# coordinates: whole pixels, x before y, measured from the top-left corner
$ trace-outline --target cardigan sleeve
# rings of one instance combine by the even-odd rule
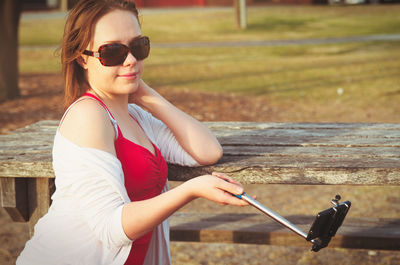
[[[146,133],[157,146],[168,163],[176,164],[184,166],[192,166],[190,167],[201,166],[194,158],[189,155],[179,143],[174,135],[170,129],[160,120],[151,115],[150,113],[145,111],[138,106],[134,104],[130,104],[129,109],[130,113],[136,117],[141,125],[143,129]]]
[[[82,216],[90,228],[95,234],[99,240],[109,248],[118,248],[132,242],[126,235],[123,229],[121,220],[122,216],[122,209],[125,204],[118,192],[112,188],[112,184],[106,179],[101,177],[97,180],[90,178],[80,181],[80,187],[74,191],[76,191],[77,198],[79,201],[79,208],[83,214]]]
[[[123,229],[121,220],[122,216],[122,209],[125,204],[129,202],[129,198],[123,185],[123,172],[119,160],[114,156],[106,152],[90,148],[83,148],[76,146],[72,143],[66,143],[64,138],[62,143],[54,143],[53,154],[53,167],[55,172],[57,189],[54,196],[57,202],[67,202],[62,203],[63,207],[70,207],[73,212],[78,212],[90,229],[101,242],[110,249],[122,247],[133,242],[126,235]]]

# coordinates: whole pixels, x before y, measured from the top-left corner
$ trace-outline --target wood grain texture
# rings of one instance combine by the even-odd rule
[[[196,168],[189,168],[169,165],[169,179],[183,181],[202,174],[208,174],[214,171],[226,172],[242,183],[263,183],[324,184],[385,185],[400,185],[400,124],[338,123],[265,123],[243,122],[211,122],[205,123],[215,134],[222,145],[224,150],[224,156],[216,165]],[[18,130],[10,135],[1,135],[0,154],[0,177],[39,177],[50,178],[54,177],[51,162],[51,150],[54,136],[58,121],[42,121]]]

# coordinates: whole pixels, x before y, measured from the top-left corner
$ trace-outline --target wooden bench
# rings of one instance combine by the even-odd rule
[[[224,149],[224,156],[217,165],[197,168],[189,168],[169,165],[169,179],[183,181],[202,174],[207,174],[213,171],[226,172],[242,183],[277,184],[393,185],[397,187],[400,183],[400,124],[364,124],[290,123],[211,122],[206,124],[216,134]],[[0,154],[1,203],[15,222],[28,222],[31,230],[39,218],[46,213],[51,202],[50,197],[54,190],[54,177],[51,162],[51,148],[58,121],[42,121],[15,131],[9,135],[0,135]],[[305,240],[255,210],[252,214],[226,214],[176,213],[171,218],[171,241],[216,242],[310,246]],[[400,219],[364,218],[355,219],[348,216],[331,243],[330,247],[400,250]],[[290,221],[307,232],[313,220],[313,216],[286,216]]]

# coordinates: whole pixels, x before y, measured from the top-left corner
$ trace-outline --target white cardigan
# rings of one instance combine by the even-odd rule
[[[67,139],[57,130],[53,148],[53,166],[56,178],[55,180],[56,190],[52,197],[52,204],[47,214],[41,218],[35,226],[34,235],[26,244],[24,249],[18,258],[17,265],[28,264],[52,265],[71,264],[83,264],[87,265],[96,264],[124,264],[130,252],[132,242],[123,231],[121,220],[122,209],[125,204],[130,202],[124,184],[124,177],[120,161],[113,155],[107,152],[92,148],[78,146]],[[148,137],[160,150],[167,162],[188,166],[195,166],[199,165],[179,144],[172,133],[166,125],[136,105],[130,104],[129,109],[130,113],[136,118]],[[168,219],[155,228],[144,264],[170,264],[169,241],[169,228]],[[163,192],[168,190],[168,184],[165,185]]]

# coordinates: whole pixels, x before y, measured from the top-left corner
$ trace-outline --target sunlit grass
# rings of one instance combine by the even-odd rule
[[[61,72],[61,66],[59,52],[52,48],[46,48],[42,49],[20,49],[19,54],[19,71],[22,73],[54,73]]]
[[[327,45],[310,45],[287,47],[251,47],[191,48],[153,48],[150,56],[145,63],[144,79],[154,87],[169,87],[177,89],[187,89],[218,92],[230,92],[266,96],[273,100],[301,99],[329,103],[332,98],[337,98],[338,89],[344,91],[340,98],[341,101],[360,99],[353,104],[377,104],[381,98],[385,100],[395,98],[400,99],[400,42],[358,43]],[[32,50],[21,49],[20,54],[20,72],[59,72],[61,68],[58,56],[54,54],[54,49]]]
[[[19,30],[19,39],[20,45],[30,45],[34,46],[41,45],[59,45],[62,39],[63,32],[65,21],[64,19],[48,19],[44,20],[30,20],[26,21],[21,19]]]
[[[144,32],[157,42],[198,41],[255,40],[289,39],[336,37],[375,34],[400,33],[400,6],[299,6],[268,6],[264,7],[248,7],[248,29],[244,31],[236,29],[233,10],[219,10],[207,12],[200,11],[184,13],[144,14],[142,19]]]
[[[191,48],[161,48],[153,44],[150,57],[146,60],[144,78],[148,83],[157,88],[185,89],[264,96],[276,102],[295,102],[299,100],[315,105],[317,101],[320,106],[339,102],[360,108],[378,105],[391,107],[394,112],[400,111],[397,107],[400,95],[400,41],[395,41],[387,42],[369,42],[338,44],[285,46],[277,47],[213,47]],[[311,6],[303,7],[299,6],[283,7],[273,6],[253,8],[248,9],[249,28],[245,31],[236,29],[233,18],[233,12],[229,9],[217,9],[213,10],[191,9],[163,13],[143,12],[142,19],[143,33],[150,36],[153,43],[167,42],[202,41],[287,39],[314,38],[371,34],[400,33],[400,6],[368,6],[347,7]],[[26,47],[20,49],[20,72],[27,73],[60,72],[61,68],[58,57],[54,52],[61,36],[63,22],[61,18],[57,21],[37,21],[33,24],[21,22],[21,44],[38,45],[54,45],[54,48],[31,49]]]
[[[400,68],[400,46],[398,41],[391,43],[371,43],[328,45],[318,45],[287,47],[251,47],[235,48],[229,47],[219,48],[153,49],[152,55],[146,63],[145,78],[155,86],[165,86],[222,92],[237,92],[255,95],[267,95],[274,98],[299,97],[329,97],[331,93],[336,93],[336,89],[341,87],[345,88],[354,86],[363,87],[378,82],[377,87],[381,92],[386,88],[380,88],[378,80],[387,82],[392,79],[392,84],[386,89],[392,89],[399,86]]]
[[[400,33],[400,5],[386,5],[378,6],[365,5],[361,6],[273,6],[249,7],[247,12],[248,22],[248,30],[237,30],[233,9],[185,9],[168,12],[156,12],[149,10],[143,10],[141,17],[143,34],[149,35],[153,43],[170,42],[181,42],[251,40],[293,39],[353,36],[371,34],[377,34]],[[49,19],[47,20],[22,20],[20,30],[20,44],[25,45],[57,45],[61,40],[65,19]]]

